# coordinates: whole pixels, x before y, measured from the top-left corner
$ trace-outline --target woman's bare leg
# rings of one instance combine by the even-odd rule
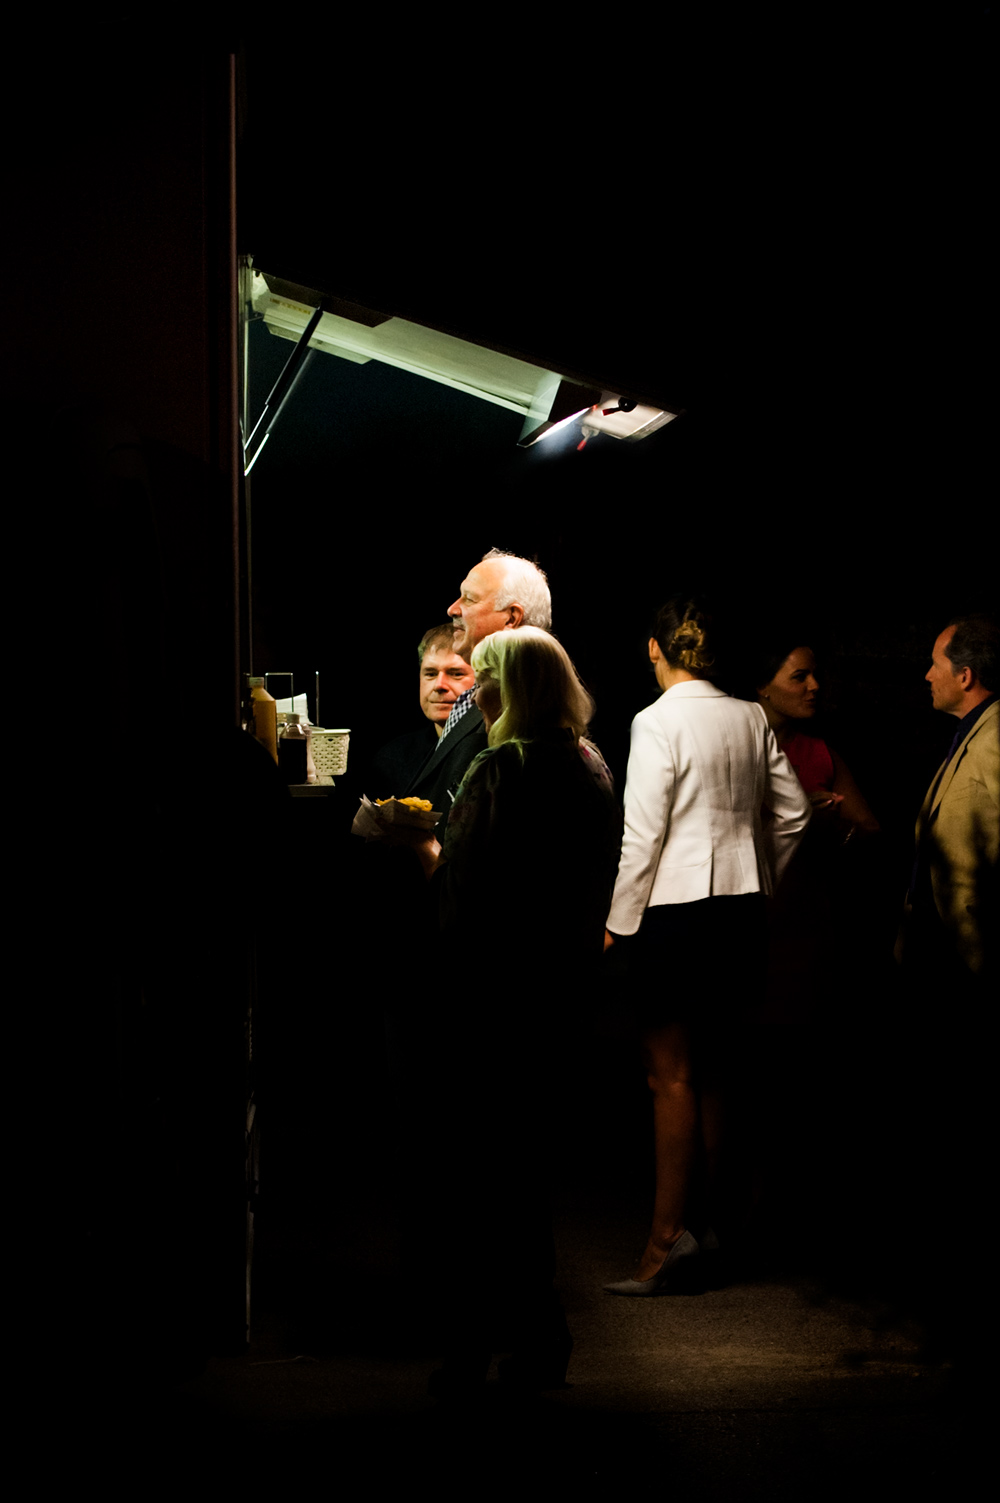
[[[654,1097],[654,1125],[656,1188],[650,1237],[635,1276],[639,1280],[647,1280],[658,1272],[671,1248],[685,1230],[685,1216],[699,1133],[699,1109],[692,1069],[689,1032],[685,1024],[675,1023],[647,1032],[645,1043],[649,1085]]]
[[[699,1191],[699,1209],[711,1216],[720,1179],[726,1121],[725,1100],[721,1079],[710,1082],[699,1078],[699,1129],[703,1166],[704,1181]]]

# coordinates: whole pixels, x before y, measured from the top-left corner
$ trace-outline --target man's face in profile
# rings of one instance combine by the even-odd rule
[[[470,665],[445,643],[439,642],[428,645],[420,667],[420,703],[422,712],[436,727],[439,735],[446,721],[452,706],[459,695],[474,684],[474,672]]]
[[[964,702],[963,684],[961,676],[945,653],[955,630],[955,626],[949,626],[939,635],[934,644],[932,655],[932,666],[925,676],[925,681],[931,685],[933,708],[942,712],[961,716],[968,707]]]
[[[448,608],[448,613],[455,621],[455,649],[470,656],[474,647],[487,636],[512,624],[509,610],[496,611],[494,601],[503,582],[503,561],[487,559],[476,565],[462,583],[460,596]]]

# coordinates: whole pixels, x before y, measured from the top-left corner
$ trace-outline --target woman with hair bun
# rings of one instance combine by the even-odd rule
[[[609,1293],[630,1296],[660,1295],[699,1287],[699,1248],[717,1245],[709,1228],[710,1194],[722,1143],[723,1094],[737,1023],[755,998],[764,936],[763,894],[772,893],[810,820],[810,805],[759,707],[729,697],[711,682],[717,653],[713,619],[696,600],[671,600],[658,613],[647,647],[661,696],[633,721],[625,796],[625,825],[619,869],[607,926],[606,947],[618,936],[636,936],[631,948],[649,1084],[653,1093],[656,1183],[651,1231],[634,1278],[605,1286]]]

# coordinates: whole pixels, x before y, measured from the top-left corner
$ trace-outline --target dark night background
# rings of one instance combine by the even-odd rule
[[[595,66],[552,75],[546,61],[519,60],[504,83],[449,75],[446,86],[419,87],[400,63],[381,79],[416,129],[405,148],[359,105],[335,150],[323,126],[330,101],[295,83],[283,88],[251,50],[240,236],[262,271],[595,375],[599,381],[686,408],[681,419],[637,446],[597,437],[584,452],[516,449],[517,415],[372,362],[363,368],[316,355],[253,473],[255,664],[322,673],[324,721],[353,727],[353,769],[360,773],[372,746],[414,722],[412,640],[449,605],[468,566],[494,544],[538,559],[552,580],[555,625],[598,702],[594,734],[622,780],[630,719],[651,694],[643,647],[650,610],[678,587],[707,591],[730,618],[746,655],[777,621],[795,619],[826,652],[832,733],[891,833],[905,832],[949,731],[929,714],[923,675],[940,622],[993,598],[985,458],[991,425],[981,384],[983,148],[973,59],[958,118],[954,91],[925,91],[871,39],[845,81],[843,38],[804,50],[799,70],[739,67],[735,37],[710,56],[694,47],[685,83],[678,82],[678,43],[620,67],[599,91]],[[514,98],[553,99],[561,122],[540,154],[482,120]],[[255,414],[291,345],[251,327],[251,404]]]
[[[517,54],[491,76],[379,58],[379,92],[398,106],[397,127],[364,105],[365,81],[340,103],[351,127],[337,130],[337,103],[298,77],[284,85],[251,49],[239,236],[259,268],[321,290],[584,371],[613,386],[685,407],[685,417],[635,447],[598,437],[583,454],[516,450],[517,416],[389,368],[316,357],[254,473],[255,602],[262,654],[322,666],[335,704],[340,631],[364,633],[348,650],[381,684],[405,690],[411,637],[440,616],[470,563],[494,543],[538,558],[552,578],[556,626],[598,698],[600,736],[615,747],[644,693],[642,642],[650,608],[678,585],[708,589],[754,632],[774,617],[803,615],[832,649],[840,706],[863,725],[862,740],[898,744],[897,715],[910,722],[926,701],[921,675],[939,621],[990,594],[986,399],[982,387],[984,152],[971,21],[958,19],[939,41],[937,88],[908,37],[886,54],[880,37],[801,39],[798,66],[767,67],[764,38],[719,37],[717,51],[653,28],[655,43],[606,69],[572,51]],[[262,337],[257,400],[291,346]],[[504,130],[526,101],[557,118],[550,130]],[[276,607],[287,578],[299,616]],[[335,719],[368,730],[346,707]]]
[[[652,696],[643,650],[650,611],[676,588],[708,590],[731,620],[745,654],[776,619],[803,620],[828,661],[828,728],[884,826],[883,854],[865,889],[873,932],[890,939],[916,808],[953,727],[931,712],[924,678],[933,639],[951,614],[994,602],[993,410],[986,396],[986,8],[968,8],[901,35],[849,30],[829,15],[772,36],[739,33],[718,12],[696,38],[664,22],[496,43],[487,56],[433,16],[409,36],[339,15],[318,34],[299,23],[238,45],[228,32],[182,50],[150,23],[102,16],[47,49],[23,48],[24,95],[14,109],[4,396],[19,445],[33,595],[12,640],[52,683],[59,718],[78,724],[84,700],[117,696],[112,724],[76,740],[73,769],[24,837],[48,893],[54,866],[71,895],[52,944],[50,906],[28,908],[48,969],[44,1020],[29,1018],[24,1057],[37,1060],[26,1203],[39,1207],[33,1160],[65,1187],[66,1211],[44,1211],[45,1266],[57,1280],[68,1250],[82,1270],[74,1329],[109,1373],[185,1372],[242,1334],[243,1011],[252,983],[250,931],[302,957],[299,996],[343,996],[359,966],[344,914],[353,873],[347,823],[373,749],[417,723],[414,644],[444,614],[469,566],[492,545],[537,558],[551,579],[555,627],[598,701],[594,735],[623,783],[631,718]],[[289,281],[589,374],[611,388],[686,410],[644,443],[519,451],[516,415],[387,367],[315,357],[252,474],[254,667],[321,673],[323,722],[353,729],[350,772],[310,829],[300,802],[290,838],[311,884],[300,908],[283,909],[254,862],[268,818],[234,768],[234,689],[249,657],[233,565],[232,250]],[[850,1276],[921,1310],[948,1343],[969,1312],[925,1299],[914,1249],[932,1130],[923,1123],[925,1058],[902,1038],[882,956],[844,1004],[851,1035],[788,1045],[788,1059],[813,1061],[793,1094],[815,1135],[793,1174],[821,1166],[804,1197],[803,1255],[830,1277],[857,1221],[880,1215],[871,1263],[851,1262]],[[272,1124],[274,1152],[292,1156],[313,1133],[315,1159],[296,1167],[354,1195],[374,1160],[336,1152],[382,1089],[373,1019],[304,1011],[280,1028],[273,993],[261,996],[262,1078],[292,1125]],[[250,328],[252,415],[292,346]],[[235,48],[236,218],[228,195],[227,54]],[[64,1102],[87,1102],[86,1150],[64,1157]],[[821,1245],[825,1194],[847,1197],[832,1244]],[[287,986],[261,942],[261,988]],[[310,1107],[308,1094],[333,1078],[339,1096]]]

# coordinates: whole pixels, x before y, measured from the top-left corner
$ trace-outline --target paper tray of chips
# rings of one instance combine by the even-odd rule
[[[433,830],[442,817],[441,812],[416,809],[393,798],[378,805],[363,795],[352,825],[352,833],[368,839],[382,839],[382,828],[388,824],[415,829]]]

